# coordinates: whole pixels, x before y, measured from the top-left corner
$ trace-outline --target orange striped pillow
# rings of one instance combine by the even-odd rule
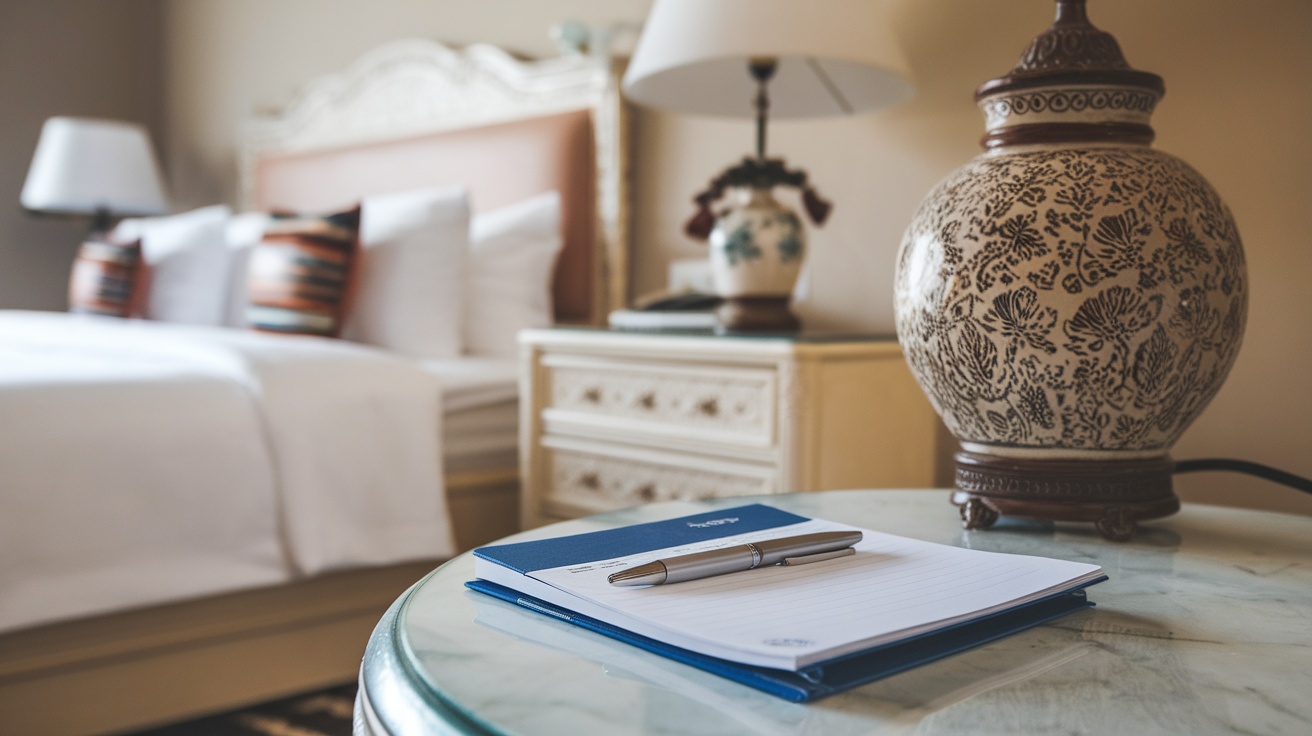
[[[147,270],[141,259],[141,241],[117,242],[104,233],[96,233],[89,236],[81,246],[72,268],[68,291],[69,310],[73,312],[125,317],[138,315],[142,310],[146,289]]]
[[[249,325],[256,330],[337,337],[345,321],[354,284],[358,250],[360,211],[358,207],[349,211],[321,217],[275,214],[266,227],[263,239],[252,249],[248,270],[248,303],[246,311]]]

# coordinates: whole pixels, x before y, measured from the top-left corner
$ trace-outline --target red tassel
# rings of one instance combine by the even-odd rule
[[[803,203],[812,222],[818,226],[823,225],[832,210],[832,203],[821,198],[812,187],[807,187],[803,193]]]
[[[698,210],[694,216],[688,220],[685,226],[685,233],[692,238],[703,241],[707,240],[715,223],[715,217],[709,208],[704,204],[699,204]]]

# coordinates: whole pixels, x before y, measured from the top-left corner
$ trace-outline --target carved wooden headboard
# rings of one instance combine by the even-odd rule
[[[609,310],[626,306],[629,292],[627,117],[618,89],[618,73],[610,61],[581,55],[526,62],[492,46],[477,45],[455,50],[426,39],[392,42],[363,56],[342,73],[316,80],[278,114],[253,118],[244,132],[241,154],[242,199],[246,208],[324,210],[347,206],[368,195],[419,187],[461,184],[469,188],[474,212],[500,207],[552,188],[561,191],[563,246],[553,290],[558,322],[601,323]]]

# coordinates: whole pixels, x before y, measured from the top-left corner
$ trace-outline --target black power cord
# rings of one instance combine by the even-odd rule
[[[1177,474],[1205,471],[1229,471],[1252,475],[1308,493],[1312,495],[1312,480],[1261,464],[1242,460],[1215,458],[1205,458],[1177,462],[1172,473]]]

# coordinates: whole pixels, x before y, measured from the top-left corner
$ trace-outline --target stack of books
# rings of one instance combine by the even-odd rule
[[[608,316],[609,326],[616,329],[635,330],[708,330],[717,327],[716,309],[723,301],[720,297],[710,294],[693,292],[660,294],[641,300],[635,308],[612,311]]]
[[[717,319],[714,311],[676,310],[661,311],[657,310],[618,310],[610,312],[608,319],[609,326],[616,329],[635,330],[708,330],[716,327]]]

